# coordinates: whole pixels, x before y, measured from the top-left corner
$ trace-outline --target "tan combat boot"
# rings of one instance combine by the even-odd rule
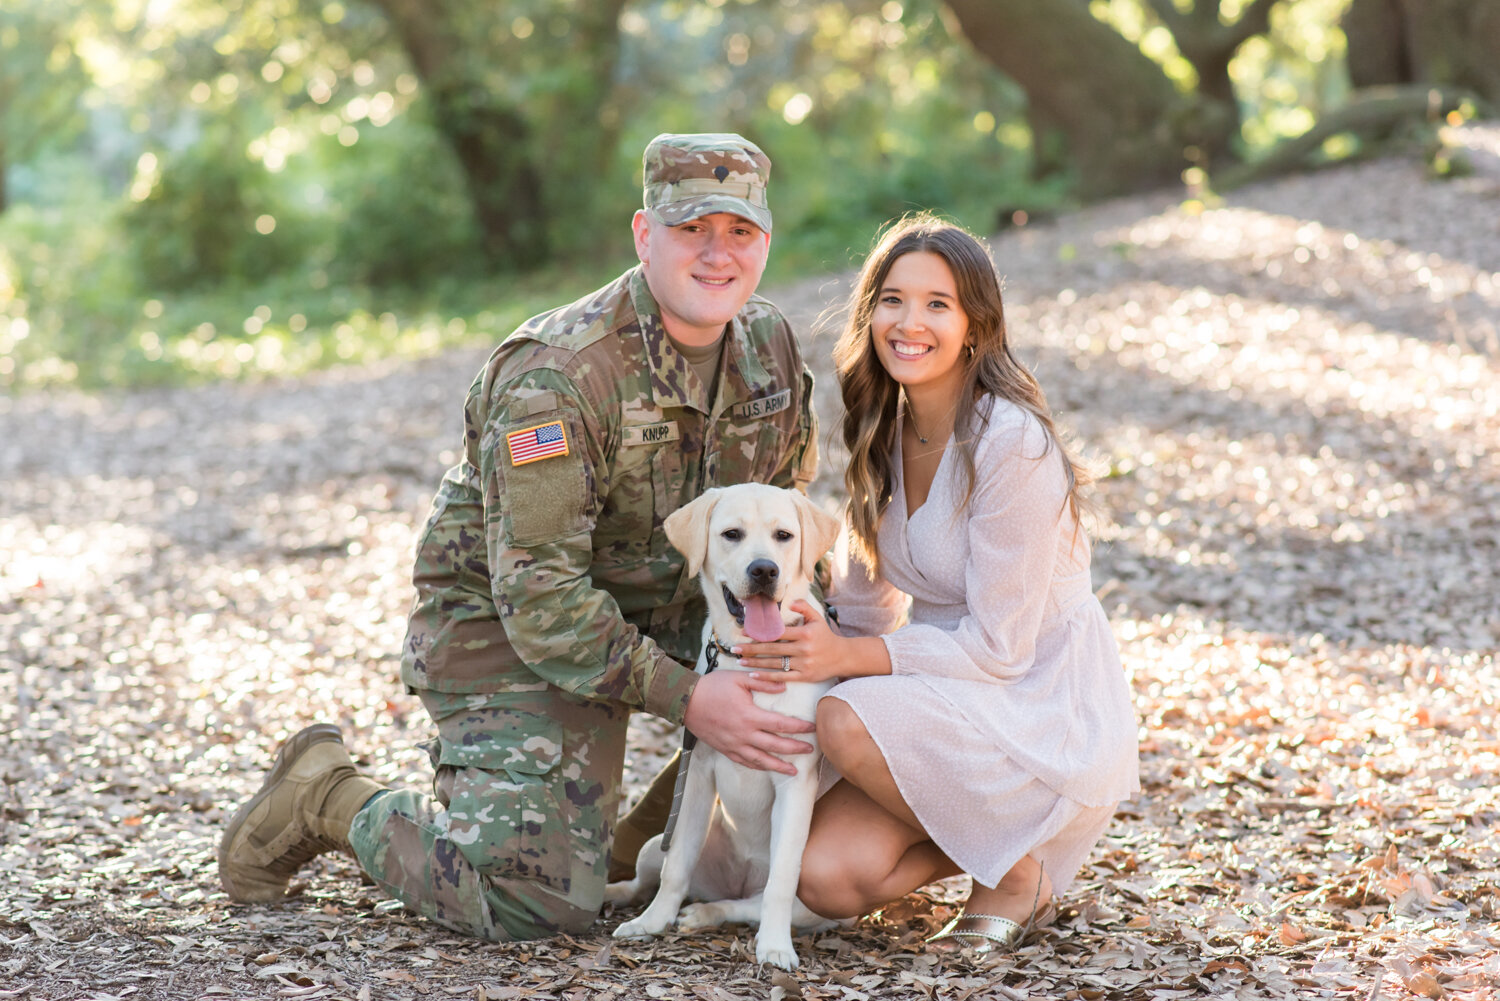
[[[290,878],[311,859],[331,849],[350,852],[349,831],[352,820],[369,798],[386,788],[358,772],[343,743],[340,730],[332,724],[317,724],[304,729],[282,744],[272,768],[259,791],[230,819],[220,844],[218,858],[221,883],[231,899],[241,902],[266,902],[283,898]]]
[[[675,784],[681,756],[679,751],[659,772],[642,798],[615,827],[607,878],[607,882],[617,882],[634,878],[636,860],[641,848],[651,837],[664,831],[670,814]]]

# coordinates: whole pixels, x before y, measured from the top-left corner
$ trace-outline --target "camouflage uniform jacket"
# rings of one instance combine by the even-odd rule
[[[670,344],[643,274],[637,267],[589,297],[531,319],[494,351],[466,396],[464,457],[446,473],[418,546],[414,575],[417,592],[400,670],[407,687],[453,693],[534,692],[548,684],[586,699],[611,699],[680,723],[697,676],[681,662],[695,662],[705,610],[698,587],[662,531],[664,517],[711,486],[753,481],[804,489],[816,471],[817,451],[811,380],[788,322],[769,302],[755,296],[729,324],[714,401],[692,368]],[[508,435],[561,422],[567,453],[515,465]]]

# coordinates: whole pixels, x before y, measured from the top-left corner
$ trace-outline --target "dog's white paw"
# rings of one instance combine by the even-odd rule
[[[790,936],[759,934],[756,940],[756,957],[758,962],[773,965],[787,971],[796,969],[800,963],[792,943]]]
[[[670,919],[662,921],[650,914],[649,910],[638,917],[623,923],[614,930],[613,937],[620,938],[642,938],[660,936],[670,923]]]
[[[640,888],[637,880],[630,880],[607,884],[604,893],[604,902],[610,904],[618,904],[634,902],[640,895]]]
[[[678,930],[684,932],[694,932],[717,927],[725,923],[723,909],[716,904],[704,902],[686,905],[679,913],[677,923]]]

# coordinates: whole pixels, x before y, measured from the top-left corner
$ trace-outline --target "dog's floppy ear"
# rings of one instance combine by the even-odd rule
[[[697,576],[707,554],[707,531],[709,520],[721,494],[722,488],[713,488],[706,491],[694,500],[671,513],[664,521],[664,529],[669,542],[684,556],[691,576]]]
[[[834,545],[842,524],[840,519],[826,512],[801,493],[793,491],[802,533],[801,561],[803,575],[809,580],[813,579],[817,561]]]

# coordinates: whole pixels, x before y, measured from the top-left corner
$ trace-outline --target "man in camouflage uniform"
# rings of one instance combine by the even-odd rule
[[[418,546],[414,575],[417,592],[402,660],[401,679],[421,700],[437,726],[435,794],[386,789],[355,770],[335,726],[311,726],[284,744],[261,790],[229,821],[219,851],[220,880],[235,901],[279,900],[296,869],[323,850],[350,849],[370,877],[406,906],[452,929],[493,940],[525,939],[588,927],[602,906],[631,709],[640,709],[689,727],[700,739],[745,765],[792,772],[776,755],[811,750],[793,736],[812,725],[754,707],[750,692],[782,688],[738,672],[692,673],[706,610],[696,584],[663,534],[664,517],[711,486],[753,481],[805,489],[817,467],[812,382],[788,323],[770,303],[753,295],[766,262],[772,223],[765,195],[770,162],[757,147],[737,135],[659,135],[645,150],[645,206],[632,221],[640,266],[569,306],[534,317],[497,348],[467,393],[463,458],[444,478]]]

